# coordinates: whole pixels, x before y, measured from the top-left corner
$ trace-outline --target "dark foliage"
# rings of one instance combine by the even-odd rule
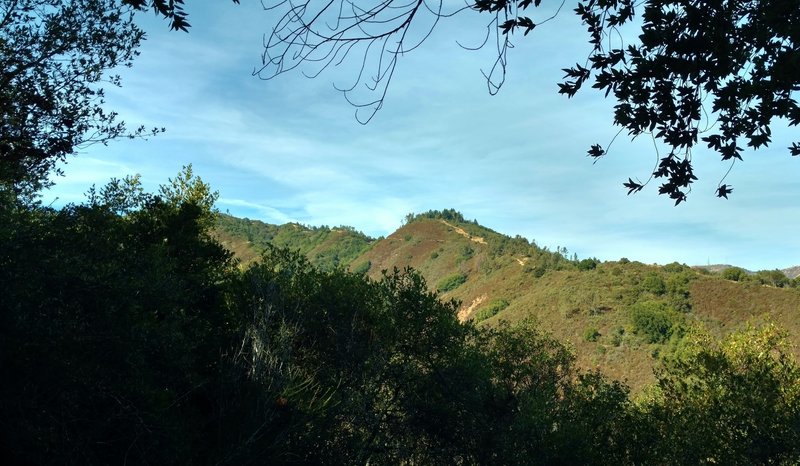
[[[10,464],[290,464],[451,464],[674,464],[706,458],[743,463],[797,460],[800,373],[770,333],[747,334],[718,349],[706,342],[664,369],[660,392],[643,403],[632,403],[624,386],[576,369],[571,351],[527,322],[480,329],[456,319],[457,302],[442,302],[415,271],[395,271],[376,281],[338,269],[322,271],[294,252],[268,247],[260,262],[240,271],[226,251],[207,234],[209,209],[190,200],[207,191],[197,179],[179,200],[142,193],[133,177],[96,190],[90,204],[55,210],[3,201],[0,226],[0,362],[5,371],[0,390],[0,454]],[[634,313],[636,327],[649,338],[662,341],[678,331],[680,315],[657,306]],[[716,438],[704,429],[721,416],[730,422]],[[178,176],[163,193],[174,193],[186,176]]]
[[[141,127],[132,132],[127,131],[124,123],[117,120],[117,114],[103,108],[104,92],[99,86],[102,81],[119,86],[119,77],[106,74],[115,67],[130,65],[144,33],[133,23],[130,8],[120,6],[115,0],[81,0],[69,2],[50,0],[5,1],[0,8],[0,189],[13,191],[19,195],[33,195],[46,181],[46,177],[58,161],[62,161],[79,147],[94,143],[102,143],[124,136],[139,136],[160,132],[156,129],[148,131]]]
[[[18,210],[3,205],[0,286],[4,290],[0,313],[0,357],[5,374],[0,397],[1,455],[13,464],[111,464],[129,461],[139,464],[153,458],[172,463],[203,455],[213,444],[214,422],[218,413],[217,393],[223,355],[231,347],[236,323],[226,311],[224,290],[233,270],[230,254],[205,235],[201,209],[189,203],[175,207],[156,197],[124,217],[105,205],[70,206],[58,211],[46,209]]]
[[[560,85],[560,92],[572,97],[588,79],[594,77],[593,87],[614,95],[618,103],[615,107],[614,123],[633,136],[648,134],[668,147],[669,153],[661,158],[652,177],[665,179],[658,191],[679,203],[685,200],[692,182],[697,179],[693,172],[692,151],[701,139],[725,161],[742,160],[742,142],[756,150],[771,143],[771,125],[775,119],[786,119],[791,126],[800,123],[800,108],[793,96],[800,88],[800,43],[800,11],[795,2],[783,0],[757,1],[712,0],[690,3],[679,1],[648,1],[641,5],[629,0],[614,1],[590,0],[579,4],[575,11],[587,27],[594,49],[586,65],[565,69],[567,80]],[[642,8],[641,16],[643,23],[638,43],[611,46],[609,38],[622,26],[632,21],[638,8]],[[716,195],[726,198],[732,191],[731,186],[720,183]],[[629,193],[640,190],[643,184],[628,181]],[[589,155],[599,157],[606,153],[598,145]]]

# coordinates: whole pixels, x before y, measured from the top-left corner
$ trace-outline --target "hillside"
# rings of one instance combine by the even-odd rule
[[[351,229],[310,228],[292,224],[276,227],[258,222],[227,217],[220,224],[220,239],[246,262],[253,259],[266,242],[301,250],[313,262],[323,267],[340,265],[378,279],[384,270],[411,266],[424,276],[430,288],[439,290],[442,298],[460,300],[459,319],[471,319],[480,325],[495,325],[502,320],[513,322],[532,317],[556,337],[574,346],[580,367],[599,369],[611,377],[626,381],[635,391],[653,380],[653,370],[662,358],[680,349],[682,337],[693,323],[701,323],[714,334],[725,335],[751,321],[774,321],[789,332],[796,351],[800,343],[800,292],[797,288],[766,286],[770,273],[756,274],[737,282],[724,279],[721,275],[675,263],[659,266],[624,260],[601,263],[593,259],[576,260],[565,257],[565,250],[551,251],[521,237],[511,238],[466,220],[457,212],[445,209],[407,218],[406,224],[384,239],[373,240]]]
[[[341,266],[348,266],[360,255],[370,248],[375,240],[349,227],[311,227],[293,223],[277,226],[253,220],[237,218],[229,215],[221,214],[216,227],[213,233],[222,244],[236,255],[244,265],[257,260],[262,252],[269,244],[298,251],[307,257],[315,265],[325,270]]]
[[[781,270],[786,276],[793,279],[796,278],[800,277],[800,265],[796,266],[795,266],[787,268]]]

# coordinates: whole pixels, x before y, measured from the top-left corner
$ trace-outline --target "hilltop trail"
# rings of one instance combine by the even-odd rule
[[[467,238],[474,242],[486,245],[487,243],[483,237],[473,236],[464,230],[440,218],[440,222],[441,222],[451,228],[457,233]]]

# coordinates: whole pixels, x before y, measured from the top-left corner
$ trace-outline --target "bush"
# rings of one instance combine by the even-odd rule
[[[634,332],[645,336],[648,343],[663,343],[671,337],[682,325],[682,318],[674,311],[668,308],[665,303],[649,301],[635,304],[631,310],[631,322]]]
[[[675,310],[683,312],[691,311],[692,305],[690,297],[689,284],[695,277],[694,271],[688,270],[678,273],[670,274],[667,279],[666,284],[667,293],[669,294],[669,305]]]
[[[777,287],[784,287],[790,285],[791,281],[782,271],[775,269],[777,270],[763,270],[756,273],[754,277],[760,284]]]
[[[663,279],[658,275],[654,273],[651,273],[644,279],[640,286],[642,290],[646,291],[659,296],[664,294],[666,291],[666,285]]]
[[[742,281],[746,279],[748,275],[744,269],[737,267],[729,267],[731,268],[724,269],[721,273],[722,278],[729,280],[736,281]]]
[[[584,332],[584,340],[588,342],[596,342],[597,340],[601,335],[599,331],[596,327],[592,326],[589,326]]]
[[[687,269],[689,269],[689,267],[683,264],[681,264],[677,262],[672,262],[672,263],[662,266],[662,270],[669,273],[676,273],[681,272]]]
[[[577,266],[579,270],[586,271],[595,269],[600,262],[597,258],[589,258],[588,259],[584,259],[578,262]]]
[[[478,311],[475,315],[474,320],[476,323],[487,319],[494,316],[509,306],[510,303],[505,299],[501,298],[493,301],[486,306],[478,310]]]
[[[615,327],[611,332],[611,341],[614,346],[620,346],[625,335],[625,331],[623,327]]]
[[[447,292],[455,289],[465,283],[467,279],[467,275],[460,272],[446,277],[439,281],[437,288],[440,292]]]
[[[468,260],[473,257],[474,253],[474,249],[469,245],[464,245],[460,248],[459,253],[459,257],[457,261],[459,263]]]
[[[370,270],[371,266],[371,261],[367,260],[368,261],[363,262],[356,267],[353,271],[354,274],[361,275],[365,274]]]

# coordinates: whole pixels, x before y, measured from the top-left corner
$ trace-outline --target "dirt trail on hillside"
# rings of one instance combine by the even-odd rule
[[[462,307],[457,313],[457,317],[460,322],[464,322],[469,314],[475,310],[479,305],[486,301],[487,297],[486,293],[473,300],[471,304],[467,308]]]
[[[442,219],[440,219],[441,222],[451,228],[457,233],[467,238],[474,242],[486,245],[487,243],[483,237],[473,236],[464,230]]]

